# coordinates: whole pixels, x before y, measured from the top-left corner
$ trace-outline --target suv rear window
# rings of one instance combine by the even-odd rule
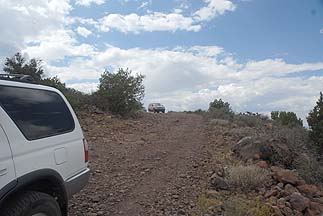
[[[59,94],[50,91],[44,90],[26,88],[7,86],[0,86],[0,104],[28,140],[33,140],[48,137],[73,131],[75,126],[73,118],[66,104]]]

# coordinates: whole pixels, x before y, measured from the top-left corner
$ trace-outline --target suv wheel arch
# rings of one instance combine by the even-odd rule
[[[68,208],[68,201],[66,191],[64,184],[64,180],[62,178],[59,173],[54,170],[48,169],[42,169],[27,174],[18,178],[16,181],[17,182],[15,187],[9,191],[1,198],[0,203],[0,212],[3,207],[7,205],[5,204],[15,199],[15,196],[22,192],[27,191],[35,191],[45,193],[55,198],[59,205],[63,216],[67,216]]]

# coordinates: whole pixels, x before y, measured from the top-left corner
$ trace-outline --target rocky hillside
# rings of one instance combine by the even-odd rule
[[[144,113],[136,118],[124,120],[105,113],[92,111],[78,113],[79,117],[90,146],[90,165],[92,172],[90,183],[83,191],[75,196],[70,205],[70,216],[117,215],[257,215],[261,216],[272,215],[320,215],[323,211],[323,192],[318,183],[320,174],[319,165],[313,160],[310,151],[302,144],[302,130],[295,133],[295,129],[286,129],[278,128],[269,122],[265,122],[261,127],[235,123],[217,119],[209,120],[199,115],[179,113],[157,114]]]

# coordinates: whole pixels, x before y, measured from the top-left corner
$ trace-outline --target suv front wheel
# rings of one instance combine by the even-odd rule
[[[51,196],[45,193],[38,192],[34,191],[26,191],[21,194],[17,194],[19,195],[9,203],[3,213],[6,213],[3,215],[10,216],[61,216],[61,213],[60,208],[56,200]]]

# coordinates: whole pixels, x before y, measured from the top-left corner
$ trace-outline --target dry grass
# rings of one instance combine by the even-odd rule
[[[197,201],[197,205],[201,213],[203,214],[207,213],[207,212],[210,207],[218,205],[221,202],[215,199],[208,198],[204,195],[203,195],[199,197]]]
[[[225,216],[270,216],[271,214],[271,208],[258,199],[254,201],[248,201],[244,199],[240,198],[232,198],[225,202]]]
[[[232,198],[225,202],[225,216],[246,216],[250,208],[250,206],[249,202],[244,199],[238,198]]]
[[[234,166],[227,169],[225,176],[225,178],[228,183],[231,187],[238,188],[246,191],[256,189],[262,186],[268,182],[269,172],[266,170],[254,165],[247,166],[243,166],[241,165],[239,166]]]

